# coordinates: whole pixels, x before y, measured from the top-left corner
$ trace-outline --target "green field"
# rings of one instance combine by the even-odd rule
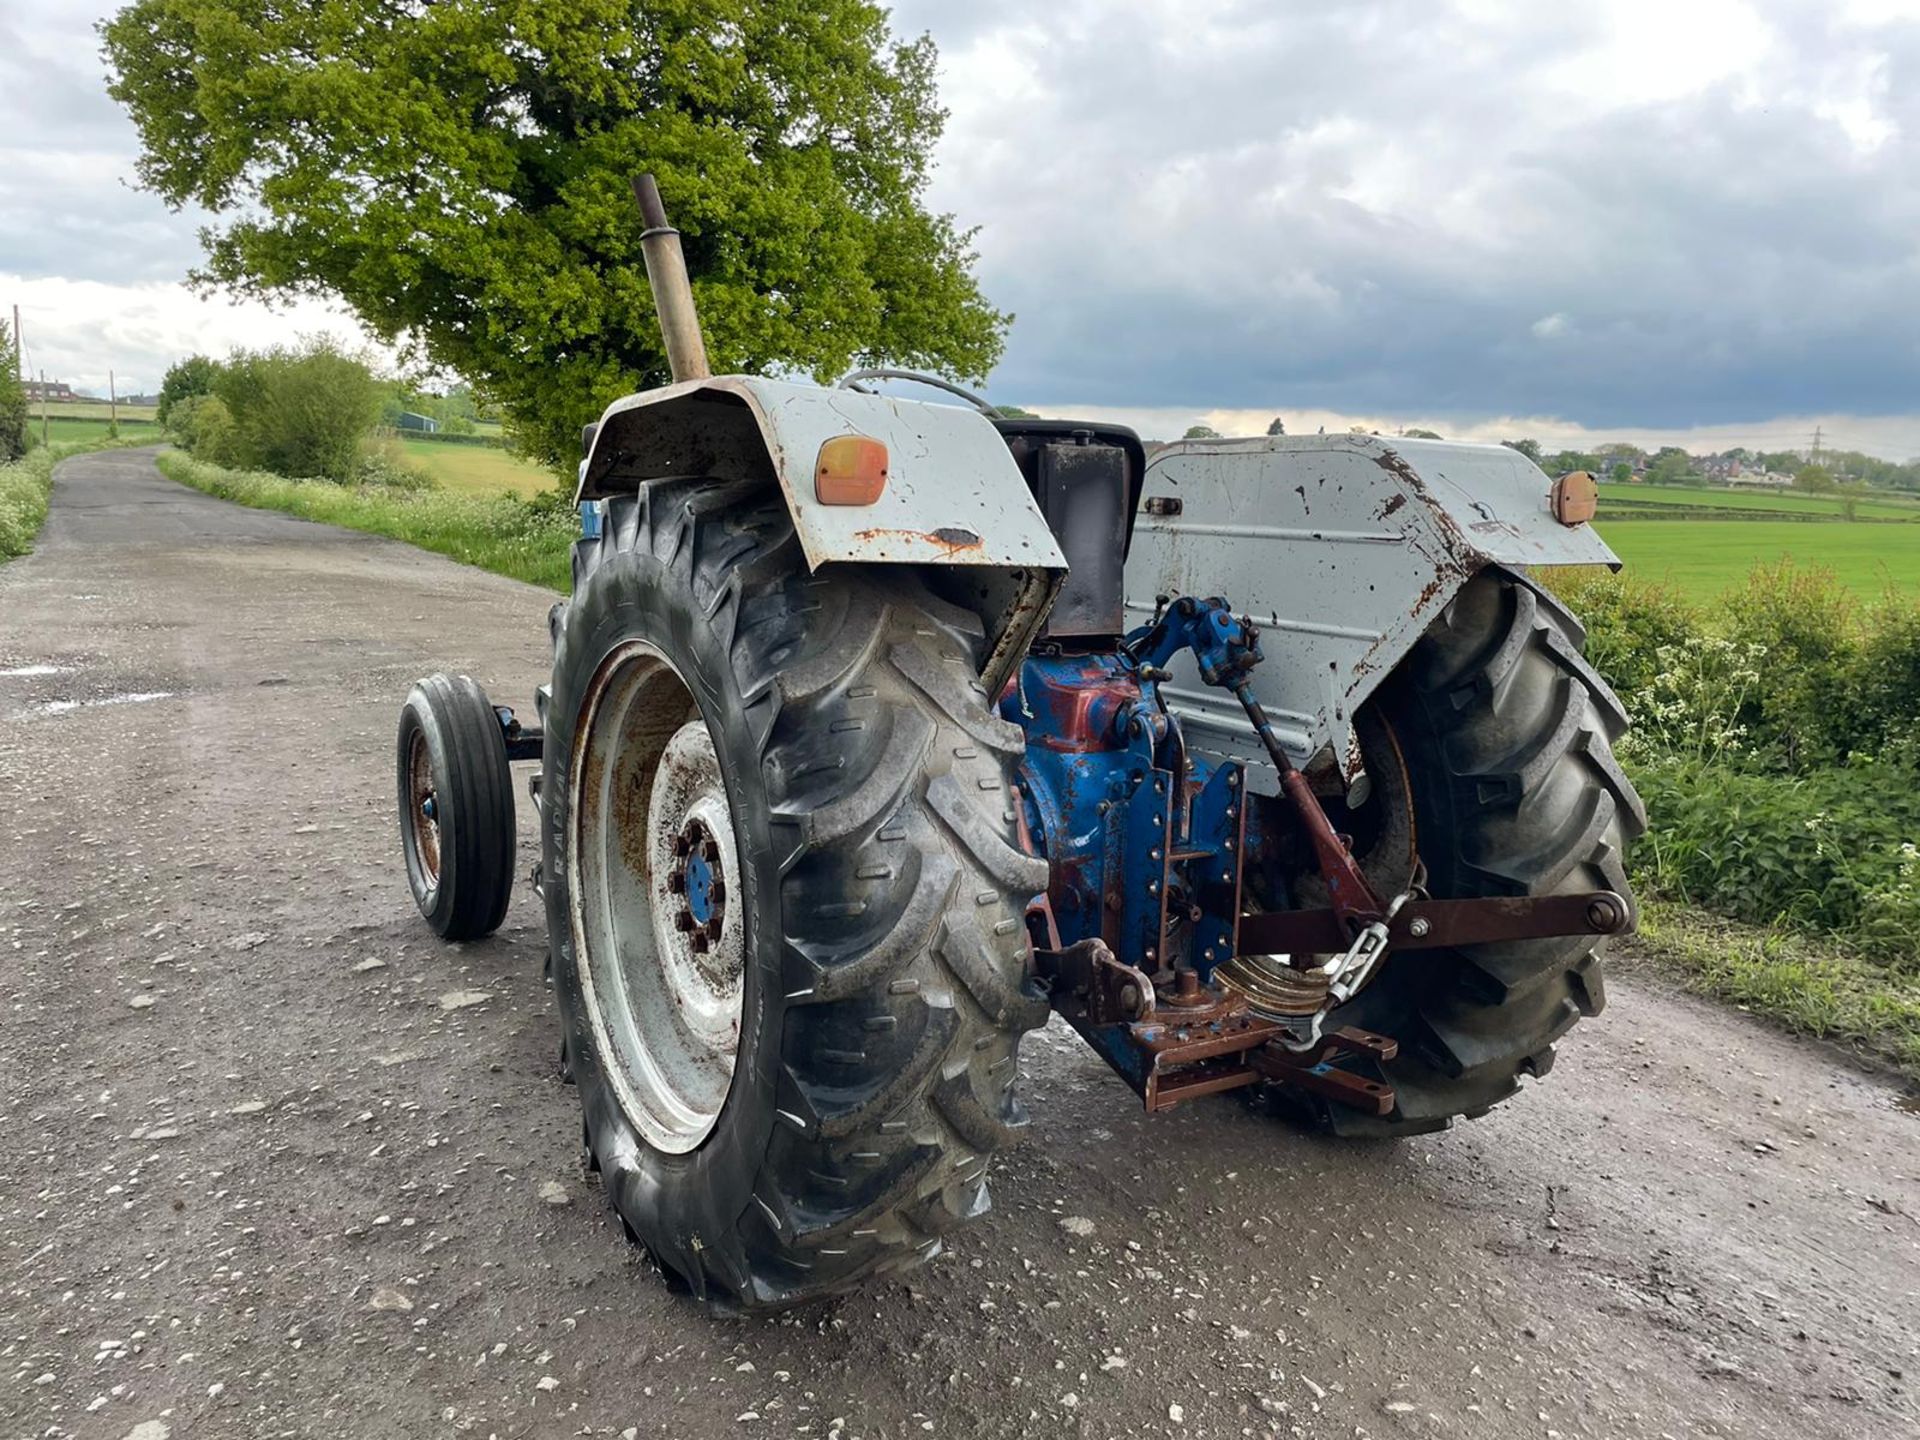
[[[428,440],[403,439],[396,442],[407,461],[430,474],[441,488],[454,493],[487,496],[509,494],[529,498],[557,484],[556,474],[500,449],[484,446],[446,444]]]
[[[1920,526],[1773,521],[1657,520],[1608,523],[1603,516],[1597,528],[1626,563],[1628,575],[1644,581],[1664,583],[1693,601],[1708,601],[1730,587],[1743,583],[1756,563],[1774,564],[1790,558],[1796,565],[1831,569],[1838,580],[1864,599],[1876,599],[1890,586],[1907,595],[1920,594]]]
[[[1599,487],[1604,511],[1610,505],[1641,507],[1670,506],[1803,514],[1839,517],[1845,512],[1837,499],[1788,491],[1758,491],[1717,487],[1663,486],[1605,483]],[[1920,520],[1920,498],[1877,496],[1859,503],[1856,513],[1863,518]]]
[[[111,424],[102,405],[100,417],[78,417],[55,410],[50,416],[46,432],[51,443],[100,441],[107,437]],[[160,441],[164,436],[158,424],[149,418],[129,418],[123,414],[119,426],[120,439]],[[29,416],[28,431],[31,442],[37,444],[41,434],[41,420],[37,411]]]
[[[69,402],[49,402],[45,407],[48,415],[56,425],[63,419],[110,419],[114,411],[106,400],[84,400]],[[155,419],[155,408],[151,406],[135,407],[122,403],[117,408],[118,417],[124,422],[130,419],[151,420]],[[30,402],[31,417],[37,423],[40,417],[42,407],[37,403]]]

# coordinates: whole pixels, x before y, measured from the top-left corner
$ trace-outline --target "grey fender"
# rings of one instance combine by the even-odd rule
[[[1353,435],[1178,442],[1152,455],[1126,576],[1127,607],[1135,624],[1151,616],[1158,595],[1222,596],[1259,626],[1265,658],[1252,680],[1286,750],[1303,767],[1333,766],[1347,783],[1363,774],[1353,715],[1470,578],[1485,566],[1620,565],[1591,525],[1563,525],[1552,516],[1549,478],[1527,458],[1508,447]],[[1197,753],[1246,762],[1256,788],[1270,792],[1278,785],[1235,699],[1202,686],[1188,657],[1164,689]]]
[[[965,567],[968,581],[938,588],[983,614],[992,642],[986,674],[990,684],[1005,680],[1040,625],[1066,571],[1066,561],[999,432],[975,409],[734,374],[681,383],[619,399],[605,410],[580,473],[576,504],[632,491],[652,479],[697,476],[720,480],[759,479],[779,484],[809,568],[844,563]],[[888,447],[888,479],[878,501],[868,506],[822,505],[815,495],[815,462],[825,441],[845,434],[872,437]]]

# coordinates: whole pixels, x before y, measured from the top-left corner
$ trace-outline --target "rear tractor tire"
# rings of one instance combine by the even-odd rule
[[[421,913],[436,934],[449,941],[475,940],[494,932],[503,921],[510,902],[516,838],[514,806],[505,740],[496,714],[480,686],[468,677],[436,674],[416,682],[402,709],[397,740],[397,772],[400,831],[408,883]]]
[[[591,1158],[617,1214],[668,1275],[720,1310],[771,1310],[832,1293],[932,1257],[947,1231],[987,1210],[986,1157],[1026,1123],[1015,1089],[1019,1034],[1045,1021],[1048,1006],[1031,981],[1023,915],[1047,870],[1018,847],[1010,796],[1022,736],[992,713],[978,670],[985,645],[978,617],[936,599],[909,570],[808,572],[781,497],[761,487],[665,480],[609,502],[600,536],[577,542],[573,596],[553,612],[554,661],[541,783],[543,866],[554,987]]]
[[[1468,581],[1370,703],[1392,742],[1375,771],[1375,794],[1399,792],[1435,899],[1542,895],[1606,889],[1630,899],[1625,849],[1645,828],[1645,810],[1612,754],[1627,718],[1615,695],[1583,656],[1584,629],[1559,601],[1527,577],[1491,567]],[[1456,1118],[1475,1118],[1518,1091],[1521,1078],[1545,1076],[1554,1059],[1554,1043],[1578,1021],[1604,1008],[1601,945],[1588,935],[1393,953],[1371,984],[1330,1018],[1329,1027],[1353,1025],[1398,1039],[1399,1057],[1367,1073],[1392,1085],[1397,1105],[1384,1118],[1311,1101],[1312,1118],[1339,1134],[1366,1136],[1406,1135],[1444,1129]],[[1404,771],[1383,786],[1388,768]]]

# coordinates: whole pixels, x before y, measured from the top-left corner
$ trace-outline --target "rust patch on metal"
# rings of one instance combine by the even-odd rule
[[[1400,493],[1396,493],[1389,497],[1375,518],[1383,520],[1389,517],[1405,506],[1406,502],[1406,496]]]
[[[981,536],[972,530],[959,527],[942,527],[928,532],[902,528],[872,527],[855,532],[855,539],[863,543],[879,543],[891,539],[901,539],[917,544],[928,544],[940,549],[947,558],[965,551],[978,551],[985,547]]]

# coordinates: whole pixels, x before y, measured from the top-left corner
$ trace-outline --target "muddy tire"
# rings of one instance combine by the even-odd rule
[[[554,672],[545,711],[542,834],[553,982],[590,1153],[614,1209],[662,1268],[716,1308],[756,1311],[793,1305],[932,1258],[947,1231],[987,1211],[986,1159],[1027,1121],[1015,1090],[1018,1036],[1044,1021],[1048,1007],[1030,979],[1023,913],[1047,871],[1017,846],[1008,790],[1023,746],[1018,730],[995,717],[978,676],[984,641],[978,618],[935,599],[904,569],[809,574],[780,496],[758,487],[667,481],[609,502],[600,536],[576,544],[573,596],[553,612]]]
[[[1581,654],[1585,631],[1564,605],[1526,578],[1493,567],[1474,577],[1444,611],[1372,702],[1399,744],[1421,857],[1435,898],[1547,894],[1608,889],[1630,898],[1623,851],[1645,829],[1645,810],[1612,754],[1627,719],[1619,701]],[[1396,1037],[1401,1053],[1379,1071],[1394,1088],[1398,1105],[1386,1118],[1315,1104],[1313,1116],[1336,1133],[1383,1136],[1442,1130],[1456,1117],[1476,1117],[1516,1092],[1522,1077],[1544,1076],[1554,1060],[1554,1043],[1581,1019],[1604,1007],[1601,949],[1590,937],[1574,936],[1392,955],[1374,982],[1332,1019]]]
[[[415,683],[402,709],[397,738],[398,807],[402,847],[409,887],[423,916],[437,935],[449,941],[474,940],[493,933],[503,921],[511,898],[516,834],[511,779],[503,732],[482,687],[468,677],[436,674]]]

